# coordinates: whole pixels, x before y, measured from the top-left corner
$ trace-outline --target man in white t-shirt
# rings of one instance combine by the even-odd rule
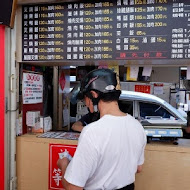
[[[64,158],[58,160],[57,164],[62,171],[62,181],[66,190],[80,190],[84,189],[93,190],[113,190],[117,189],[128,190],[134,190],[135,173],[142,171],[142,165],[144,162],[144,150],[146,143],[146,136],[142,125],[135,119],[131,115],[121,112],[118,105],[118,101],[121,91],[120,91],[117,78],[116,73],[108,69],[98,69],[90,72],[81,83],[80,90],[78,94],[78,98],[84,98],[86,105],[90,110],[92,112],[100,112],[100,119],[88,125],[83,129],[79,139],[78,146],[74,156],[71,160],[71,155],[65,154]]]

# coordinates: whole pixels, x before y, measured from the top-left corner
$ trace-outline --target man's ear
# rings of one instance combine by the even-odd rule
[[[97,98],[98,96],[98,94],[94,91],[89,92],[91,93],[94,98]]]

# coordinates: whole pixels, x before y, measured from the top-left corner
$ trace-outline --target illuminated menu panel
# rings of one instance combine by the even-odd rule
[[[23,61],[53,61],[64,60],[71,61],[76,60],[80,61],[89,60],[121,60],[144,59],[185,59],[190,58],[190,47],[189,43],[190,31],[190,2],[183,0],[117,0],[113,1],[106,1],[102,2],[98,1],[90,2],[85,2],[65,3],[49,5],[32,5],[23,7]]]

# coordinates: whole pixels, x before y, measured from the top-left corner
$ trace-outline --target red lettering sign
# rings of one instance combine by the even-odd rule
[[[139,57],[138,56],[138,54],[136,53],[132,53],[132,57],[135,58]]]
[[[58,152],[59,153],[64,152],[66,149],[72,157],[73,156],[76,150],[77,145],[72,145],[54,144],[50,144],[49,147],[49,190],[64,190],[61,180],[62,180],[62,175],[61,171],[57,166],[57,161],[59,158]]]
[[[149,85],[135,85],[135,91],[137,92],[141,92],[150,94],[151,86]]]
[[[163,57],[162,52],[157,52],[156,55],[156,57],[162,57],[162,55]]]
[[[31,74],[27,74],[26,77],[27,80],[30,81],[39,81],[40,80],[40,76],[39,75]]]
[[[150,53],[149,52],[145,52],[144,54],[144,58],[149,58],[150,57]]]
[[[126,57],[126,53],[120,53],[120,58],[125,58]]]

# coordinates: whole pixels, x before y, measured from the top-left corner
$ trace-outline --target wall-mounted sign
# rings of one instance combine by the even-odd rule
[[[31,104],[42,103],[43,101],[43,76],[39,74],[29,73],[23,73],[22,89],[23,103],[24,104]]]
[[[73,156],[76,150],[77,145],[72,145],[54,144],[50,144],[49,147],[49,190],[61,190],[65,189],[63,188],[61,180],[62,180],[62,174],[61,170],[57,167],[57,161],[59,158],[59,153],[66,151],[68,151],[71,156]]]
[[[58,61],[62,60],[71,61],[76,60],[80,61],[89,60],[123,60],[146,59],[190,59],[189,37],[190,31],[190,2],[183,0],[151,0],[147,1],[137,0],[109,0],[102,2],[96,0],[90,3],[85,1],[57,4],[35,5],[23,6],[23,21],[22,25],[23,31],[23,61]]]
[[[146,93],[150,94],[151,90],[151,86],[149,85],[135,85],[135,90],[133,91]]]
[[[157,95],[164,94],[164,84],[162,83],[154,83],[154,94]]]

